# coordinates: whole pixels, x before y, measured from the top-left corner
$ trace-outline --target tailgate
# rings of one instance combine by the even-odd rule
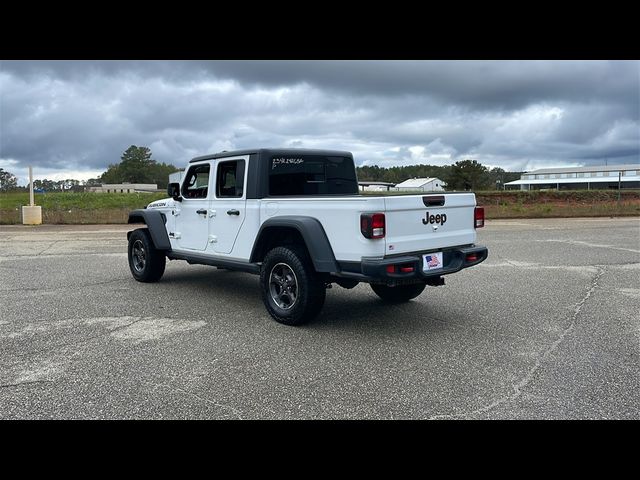
[[[450,193],[448,194],[438,194],[395,196],[385,197],[385,247],[386,255],[390,255],[413,252],[436,250],[448,247],[473,244],[476,239],[476,233],[474,227],[474,211],[476,204],[475,193]]]

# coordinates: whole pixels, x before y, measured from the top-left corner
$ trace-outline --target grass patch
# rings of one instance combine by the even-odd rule
[[[43,223],[54,224],[89,224],[112,223],[126,223],[128,218],[128,211],[144,207],[151,202],[167,196],[165,192],[153,193],[95,193],[51,192],[53,193],[34,194],[34,200],[36,205],[42,206],[43,218]],[[0,224],[21,224],[21,207],[29,204],[29,192],[24,192],[0,193]]]
[[[621,190],[621,201],[617,202],[618,192],[609,190],[583,191],[510,191],[476,192],[477,203],[485,208],[486,219],[517,218],[631,216],[640,216],[640,190]],[[35,204],[43,207],[43,224],[101,224],[126,223],[131,210],[144,207],[151,202],[166,197],[166,193],[87,193],[58,192],[54,193],[35,194]],[[29,203],[29,192],[0,193],[0,224],[22,224],[21,207]],[[423,192],[364,192],[365,195],[415,195]]]
[[[153,193],[93,193],[53,192],[51,193],[38,193],[34,194],[34,198],[35,204],[43,207],[43,209],[64,209],[77,208],[88,209],[111,208],[140,208],[155,200],[168,197],[165,192]],[[13,208],[20,208],[21,206],[29,204],[29,192],[0,193],[0,209]]]
[[[517,204],[505,205],[501,204],[497,205],[485,205],[485,218],[490,219],[519,218],[543,218],[558,217],[562,218],[577,217],[596,217],[619,216],[640,216],[640,201],[633,202],[602,202],[584,205],[578,204]]]
[[[506,191],[476,192],[477,201],[479,205],[487,205],[502,202],[507,204],[511,204],[515,202],[522,204],[557,203],[582,204],[591,204],[605,202],[617,202],[618,196],[618,190],[589,190],[545,191]],[[640,190],[634,190],[620,190],[620,198],[621,202],[640,200]]]
[[[515,191],[481,192],[476,193],[477,204],[485,208],[485,218],[490,219],[510,218],[583,217],[626,216],[640,216],[640,190],[622,190],[618,202],[618,190],[576,190],[574,191]]]

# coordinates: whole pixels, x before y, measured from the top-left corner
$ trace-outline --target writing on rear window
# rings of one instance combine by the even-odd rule
[[[303,163],[305,161],[301,158],[284,158],[280,157],[282,158],[273,158],[272,161],[272,169],[275,169],[277,166],[282,165],[291,164],[295,165]]]
[[[271,158],[271,166],[268,177],[269,189],[269,195],[279,196],[286,195],[354,195],[358,193],[358,188],[353,159],[349,157],[314,155],[301,155],[295,157],[275,156]]]

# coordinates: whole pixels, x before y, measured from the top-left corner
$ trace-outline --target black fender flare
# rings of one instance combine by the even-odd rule
[[[265,221],[261,226],[253,246],[250,259],[251,262],[256,262],[260,244],[267,229],[274,227],[281,227],[290,228],[298,231],[304,241],[312,261],[317,272],[336,272],[339,270],[337,264],[332,248],[322,225],[316,218],[303,216],[278,216]]]
[[[155,247],[159,250],[171,250],[171,246],[165,225],[165,218],[161,212],[155,210],[139,209],[130,211],[127,224],[131,224],[142,223],[146,224],[151,235],[151,237]],[[129,239],[131,232],[128,232],[127,237]]]

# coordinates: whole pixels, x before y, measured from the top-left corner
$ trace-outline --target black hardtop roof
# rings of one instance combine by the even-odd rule
[[[200,161],[221,158],[240,156],[254,154],[260,154],[265,157],[275,156],[306,155],[329,156],[341,156],[352,157],[352,152],[334,150],[282,148],[264,148],[262,149],[249,149],[230,151],[225,151],[213,154],[206,155],[193,158],[189,163],[199,162]]]

